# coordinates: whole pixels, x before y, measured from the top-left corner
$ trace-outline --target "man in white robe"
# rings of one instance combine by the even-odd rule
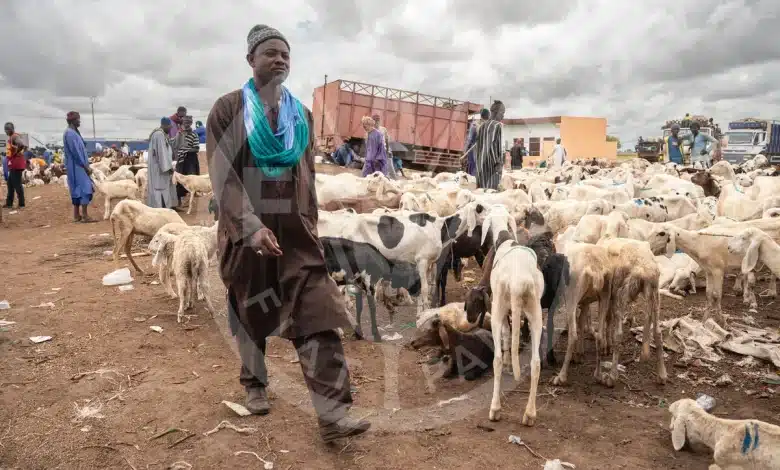
[[[561,140],[559,137],[556,141],[556,144],[550,156],[551,160],[551,167],[562,167],[565,161],[566,154],[567,154],[565,147],[561,144]]]
[[[175,188],[172,179],[174,169],[173,162],[173,149],[168,138],[169,131],[172,125],[171,119],[166,117],[161,120],[161,125],[151,133],[148,154],[147,206],[157,208],[174,208],[177,204],[177,198]]]

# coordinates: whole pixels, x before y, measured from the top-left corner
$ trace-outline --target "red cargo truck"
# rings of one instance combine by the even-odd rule
[[[323,151],[332,152],[346,139],[359,148],[362,155],[365,135],[361,122],[363,116],[379,115],[383,126],[387,128],[392,141],[402,144],[406,151],[395,144],[392,153],[408,163],[430,167],[458,168],[468,129],[468,115],[481,111],[482,105],[408,91],[344,80],[335,80],[315,89],[313,99],[314,131],[318,145]]]

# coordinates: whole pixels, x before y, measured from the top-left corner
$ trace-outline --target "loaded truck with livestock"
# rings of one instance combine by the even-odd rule
[[[764,119],[747,118],[730,122],[725,134],[726,142],[723,148],[723,158],[733,164],[739,164],[745,161],[752,159],[759,154],[765,155],[771,164],[780,164],[780,121]]]
[[[314,89],[313,104],[314,133],[318,147],[322,152],[331,153],[346,140],[358,154],[365,156],[364,145],[366,134],[360,121],[363,116],[380,115],[380,125],[386,128],[390,138],[393,155],[402,159],[405,166],[414,166],[429,169],[458,169],[468,131],[470,114],[477,113],[484,107],[480,104],[369,84],[344,80],[334,80]]]

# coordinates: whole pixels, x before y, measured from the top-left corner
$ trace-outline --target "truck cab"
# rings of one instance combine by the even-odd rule
[[[723,158],[733,164],[739,164],[760,154],[766,155],[773,164],[780,160],[780,151],[777,140],[780,136],[780,122],[763,120],[743,120],[729,123],[729,129],[726,133],[726,143],[723,149]]]

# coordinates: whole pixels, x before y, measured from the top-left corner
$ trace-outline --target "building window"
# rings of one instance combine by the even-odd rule
[[[531,137],[529,140],[529,155],[532,156],[540,156],[541,148],[540,142],[540,138],[536,137]]]

